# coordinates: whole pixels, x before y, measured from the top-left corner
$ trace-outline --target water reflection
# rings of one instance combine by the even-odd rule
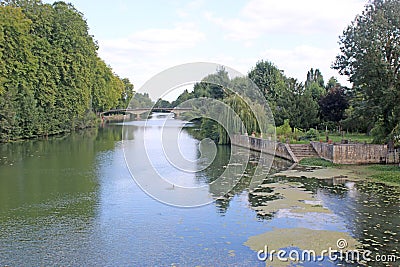
[[[60,265],[60,263],[73,265],[79,262],[85,262],[86,255],[76,253],[77,246],[90,252],[90,245],[87,241],[92,233],[99,201],[98,194],[99,184],[97,178],[97,154],[113,148],[115,142],[118,138],[114,130],[106,131],[92,129],[60,137],[53,137],[46,140],[34,140],[0,145],[1,160],[0,165],[0,226],[2,234],[0,238],[0,265]]]
[[[341,223],[336,228],[342,231],[345,230],[362,243],[364,248],[372,252],[370,259],[374,259],[375,255],[393,255],[400,258],[399,244],[400,228],[400,188],[366,181],[353,182],[342,178],[321,179],[299,178],[271,177],[265,180],[265,184],[279,183],[301,184],[300,188],[313,193],[323,206],[328,208],[333,212],[333,216],[325,216],[319,218],[324,218],[317,227],[330,227],[327,218],[330,217],[333,225],[337,222]],[[254,209],[272,201],[280,198],[280,195],[274,195],[272,190],[267,187],[262,187],[249,193],[249,202]],[[263,215],[256,215],[260,218],[267,220],[274,220],[280,217],[283,213],[270,213]],[[311,221],[316,220],[313,213],[306,214],[301,215],[301,219]],[[375,266],[382,266],[383,262],[376,262],[372,261],[368,265]],[[258,192],[271,193],[270,195],[264,196],[257,195]],[[341,262],[347,266],[357,266],[359,265]],[[299,216],[292,214],[288,217]]]
[[[46,141],[34,140],[0,145],[0,154],[2,158],[0,162],[1,173],[0,186],[0,212],[12,213],[16,215],[31,216],[37,216],[40,211],[45,215],[58,208],[59,214],[71,212],[60,208],[63,204],[62,196],[73,194],[81,196],[88,195],[96,191],[97,186],[96,179],[95,159],[98,151],[109,149],[113,146],[113,141],[105,142],[103,137],[98,137],[97,129],[85,132],[72,134],[67,137],[55,137]],[[99,144],[95,144],[97,137],[102,140]],[[89,197],[90,201],[96,200]]]
[[[371,250],[373,254],[388,255],[393,255],[400,257],[399,245],[400,227],[400,189],[382,184],[363,181],[364,182],[355,183],[350,186],[329,186],[331,185],[320,186],[317,192],[320,197],[328,207],[342,218],[346,226],[361,243],[363,243],[365,249]],[[383,263],[375,263],[376,267]]]
[[[63,137],[0,145],[0,265],[18,266],[23,265],[125,265],[136,266],[197,265],[266,266],[258,261],[256,253],[242,245],[249,237],[269,231],[274,227],[283,228],[299,227],[345,231],[349,232],[374,252],[399,255],[400,194],[398,189],[380,184],[365,182],[351,182],[340,179],[331,180],[273,177],[266,178],[268,174],[290,167],[290,162],[270,157],[264,157],[266,167],[271,161],[273,166],[260,172],[260,177],[253,177],[255,167],[260,158],[257,152],[250,152],[247,160],[241,163],[244,168],[243,174],[234,186],[227,181],[217,187],[207,186],[207,192],[220,192],[224,186],[233,187],[211,205],[193,209],[181,209],[164,205],[148,197],[135,185],[125,165],[120,125],[107,125],[103,128],[86,131]],[[333,214],[317,215],[313,213],[295,217],[286,211],[261,215],[256,212],[257,207],[268,204],[279,197],[269,185],[274,183],[297,186],[314,194],[323,206],[332,210]],[[210,166],[195,173],[186,173],[184,182],[188,185],[208,185],[225,172],[231,155],[241,156],[241,149],[218,145],[214,160]],[[198,159],[201,155],[197,141],[182,131],[181,136],[185,141],[181,151],[187,159]],[[163,160],[155,165],[175,183],[182,182],[182,177],[176,176],[176,167],[165,167]],[[131,131],[125,132],[127,139],[136,141],[141,138],[142,122],[131,123]],[[158,125],[147,125],[154,133],[145,138],[157,136]],[[152,154],[159,155],[155,142]],[[197,161],[199,168],[203,168],[202,161]],[[144,157],[138,152],[136,158]]]
[[[217,146],[210,140],[197,141],[184,128],[186,122],[165,117],[156,114],[147,121],[124,122],[123,136],[127,138],[123,140],[126,161],[132,175],[140,187],[151,196],[164,203],[183,207],[204,205],[212,202],[217,198],[223,197],[237,185],[244,175],[252,176],[252,183],[256,184],[261,182],[268,173],[273,157],[258,156],[257,160],[251,157],[248,150],[242,148]],[[248,166],[254,166],[253,174],[249,174]],[[130,138],[133,134],[134,139]]]

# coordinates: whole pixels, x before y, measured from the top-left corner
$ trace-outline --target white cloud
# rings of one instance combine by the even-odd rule
[[[340,0],[332,1],[310,0],[297,1],[287,0],[253,0],[248,2],[235,18],[224,18],[211,13],[205,13],[205,18],[226,31],[225,37],[232,40],[246,41],[258,38],[266,34],[323,34],[326,32],[334,32],[339,34],[349,22],[353,20],[356,14],[361,12],[366,1],[356,0]]]
[[[302,45],[288,49],[267,49],[262,53],[262,57],[267,59],[277,65],[281,69],[285,71],[285,75],[296,78],[301,82],[305,82],[307,71],[312,68],[319,68],[324,77],[326,83],[330,77],[334,76],[344,85],[349,86],[349,84],[345,77],[340,77],[336,71],[330,68],[330,65],[334,60],[337,53],[337,49],[323,48],[306,45]]]
[[[205,34],[196,29],[192,24],[180,24],[172,28],[155,28],[142,30],[124,38],[99,40],[99,54],[107,63],[111,63],[114,71],[123,77],[128,77],[135,85],[136,90],[148,79],[159,72],[176,64],[182,63],[176,55],[183,50],[192,48],[205,40]]]
[[[156,56],[165,55],[165,54],[185,48],[189,48],[194,46],[205,39],[205,35],[201,32],[195,29],[190,25],[181,25],[171,29],[148,29],[141,31],[139,31],[128,37],[124,38],[109,40],[104,40],[102,43],[103,49],[114,49],[120,51],[130,51],[144,53]]]
[[[177,8],[176,12],[178,16],[178,17],[186,19],[188,18],[200,9],[204,4],[204,0],[194,0],[189,2],[188,2],[184,5],[178,8]]]
[[[367,0],[332,0],[328,1],[314,0],[292,1],[288,0],[252,0],[245,2],[242,8],[235,14],[228,10],[213,9],[212,13],[206,11],[212,8],[204,4],[204,0],[195,0],[181,6],[177,2],[175,11],[167,16],[177,24],[164,25],[162,19],[152,28],[146,28],[144,21],[131,21],[145,27],[130,35],[115,39],[99,39],[100,48],[99,53],[102,58],[113,67],[114,71],[122,77],[128,77],[134,84],[137,90],[149,79],[154,75],[166,69],[180,64],[199,61],[213,62],[234,68],[245,74],[261,59],[269,60],[285,71],[285,75],[304,81],[308,70],[312,67],[321,69],[326,81],[330,76],[336,76],[342,84],[349,85],[345,77],[339,77],[338,72],[329,68],[339,50],[336,40],[341,31],[362,11]]]

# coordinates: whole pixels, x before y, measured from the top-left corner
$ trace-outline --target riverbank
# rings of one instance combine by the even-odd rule
[[[315,158],[302,159],[298,166],[294,169],[281,172],[276,175],[283,175],[289,177],[302,177],[322,179],[333,178],[339,178],[351,180],[363,180],[365,179],[377,182],[382,182],[386,184],[400,186],[400,167],[397,165],[384,165],[380,164],[366,165],[351,165],[335,164],[326,160]]]

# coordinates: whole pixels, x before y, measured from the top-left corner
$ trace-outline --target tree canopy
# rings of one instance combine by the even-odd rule
[[[71,5],[63,2],[56,2],[52,4],[45,4],[38,0],[9,0],[0,2],[0,141],[53,134],[93,125],[95,121],[95,113],[118,107],[125,108],[133,94],[133,85],[126,79],[121,80],[103,60],[97,56],[98,45],[88,31],[88,26],[82,14]]]
[[[375,0],[368,4],[362,14],[357,16],[353,22],[344,30],[343,34],[340,38],[340,48],[341,52],[337,57],[333,67],[338,70],[342,74],[348,76],[350,80],[354,85],[354,95],[358,98],[355,107],[355,112],[362,116],[368,117],[373,123],[373,131],[376,141],[386,141],[400,135],[400,105],[397,103],[400,98],[400,2],[396,0]]]

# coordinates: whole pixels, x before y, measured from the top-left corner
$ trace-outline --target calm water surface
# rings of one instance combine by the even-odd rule
[[[294,179],[316,194],[333,213],[323,218],[315,218],[311,215],[298,218],[287,217],[283,215],[261,218],[251,209],[259,204],[249,193],[250,175],[244,177],[225,199],[219,200],[212,204],[196,208],[179,208],[166,205],[151,198],[137,186],[126,167],[121,139],[122,125],[110,125],[103,128],[76,133],[63,137],[0,145],[0,266],[78,266],[82,265],[119,266],[197,266],[266,266],[263,262],[258,261],[256,252],[243,245],[248,238],[271,230],[275,227],[285,228],[300,227],[345,231],[367,245],[378,248],[383,252],[399,255],[400,217],[399,192],[393,188],[377,184],[364,183],[341,185],[334,185],[332,180],[320,181],[312,179]],[[216,159],[210,167],[199,173],[188,183],[196,184],[207,183],[220,175],[229,160],[230,147],[218,147]],[[198,153],[198,142],[183,131],[182,153],[191,157]],[[273,163],[273,171],[289,167],[289,162],[278,160]],[[175,171],[172,166],[159,164],[166,173]],[[283,178],[266,179],[266,184]],[[157,132],[159,128],[149,128],[148,133]],[[257,153],[252,153],[250,160],[257,160]],[[251,173],[251,163],[247,171]]]

